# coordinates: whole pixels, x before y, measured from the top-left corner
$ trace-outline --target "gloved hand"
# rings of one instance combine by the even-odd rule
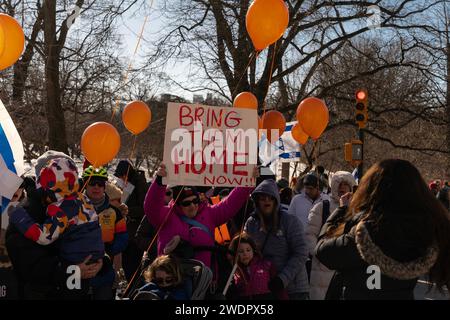
[[[284,285],[283,282],[280,277],[277,276],[270,280],[268,286],[270,291],[272,292],[276,292],[280,291],[284,289]]]

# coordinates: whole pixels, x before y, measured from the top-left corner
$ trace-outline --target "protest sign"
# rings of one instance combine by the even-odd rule
[[[220,186],[254,186],[256,181],[252,176],[253,170],[257,163],[258,126],[256,110],[249,109],[174,103],[169,103],[168,108],[166,124],[163,162],[166,164],[168,176],[164,180],[164,184],[175,185]]]

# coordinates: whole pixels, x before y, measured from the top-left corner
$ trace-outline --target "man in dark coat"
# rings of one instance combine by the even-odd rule
[[[148,185],[146,181],[144,172],[136,170],[128,160],[121,160],[118,164],[116,169],[114,175],[122,180],[132,184],[134,188],[125,203],[128,207],[127,225],[127,229],[129,237],[128,246],[122,254],[122,263],[126,278],[129,282],[133,276],[133,275],[140,265],[142,259],[143,251],[139,246],[136,240],[136,233],[144,215],[144,211],[143,206],[146,193],[148,189]]]

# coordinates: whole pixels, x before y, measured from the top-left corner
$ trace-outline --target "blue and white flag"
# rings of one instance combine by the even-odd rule
[[[0,101],[0,213],[3,213],[11,199],[23,181],[19,176],[24,173],[24,151],[22,141],[12,120],[1,100]]]
[[[297,122],[290,122],[286,124],[286,130],[279,139],[273,145],[268,141],[265,135],[263,135],[259,143],[259,156],[262,166],[271,166],[275,163],[279,161],[284,162],[299,161],[301,156],[300,149],[301,145],[293,139],[291,132],[292,128]]]
[[[357,167],[353,170],[352,174],[357,184],[359,184],[359,176],[358,167]]]

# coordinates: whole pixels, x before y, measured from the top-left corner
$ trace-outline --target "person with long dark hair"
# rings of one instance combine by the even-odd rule
[[[441,289],[445,286],[450,287],[450,218],[448,212],[431,193],[419,172],[410,162],[404,160],[388,159],[373,165],[363,177],[357,190],[353,196],[349,193],[341,197],[341,206],[329,218],[323,227],[316,248],[316,255],[320,262],[330,269],[337,271],[330,284],[327,294],[327,299],[414,299],[414,289],[420,276],[428,274],[429,280]]]

